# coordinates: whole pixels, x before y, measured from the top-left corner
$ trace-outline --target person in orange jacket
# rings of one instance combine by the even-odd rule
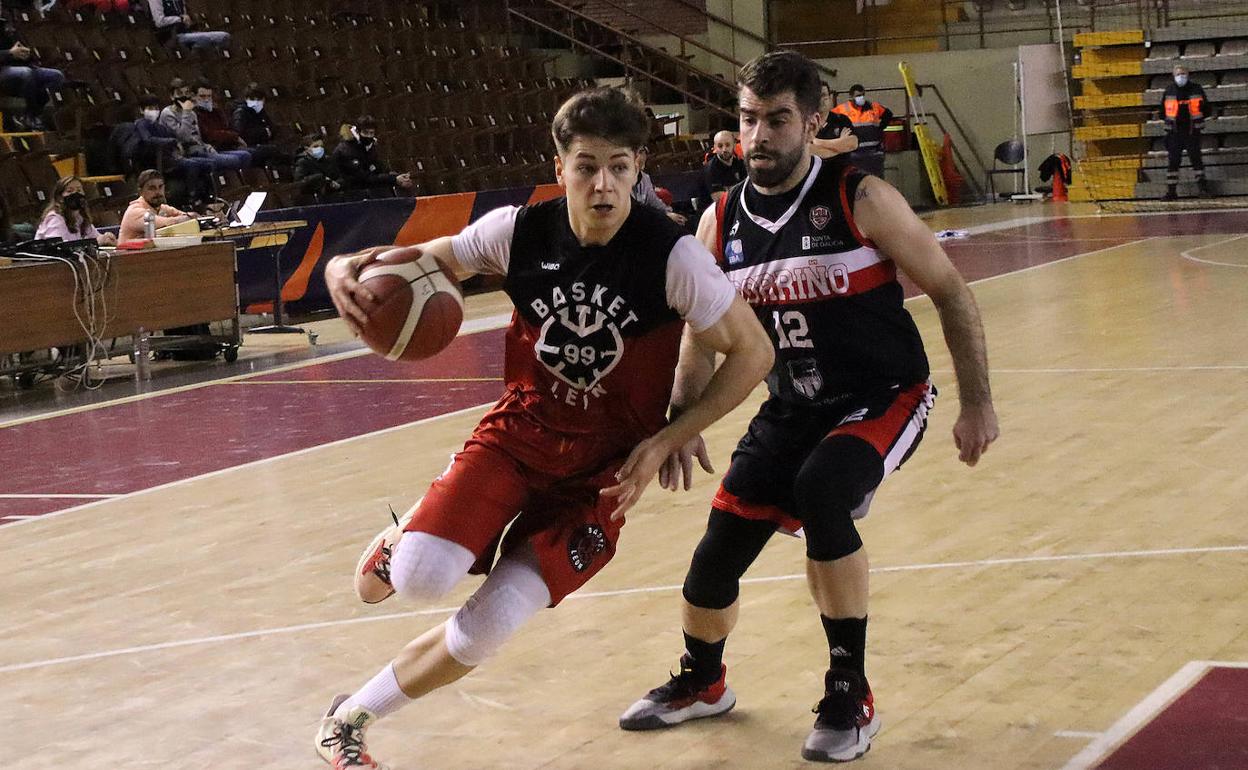
[[[883,178],[884,159],[883,148],[883,130],[893,118],[893,113],[881,104],[867,100],[864,87],[860,84],[853,84],[850,89],[850,99],[836,107],[833,111],[849,118],[853,125],[853,133],[858,139],[858,148],[849,154],[849,160],[860,169]]]
[[[1208,194],[1201,151],[1201,135],[1208,110],[1208,101],[1202,86],[1190,81],[1188,69],[1182,65],[1175,65],[1173,72],[1173,83],[1167,86],[1163,96],[1162,106],[1166,135],[1166,147],[1168,152],[1167,191],[1163,200],[1175,200],[1177,196],[1177,187],[1182,154],[1186,150],[1202,195]]]

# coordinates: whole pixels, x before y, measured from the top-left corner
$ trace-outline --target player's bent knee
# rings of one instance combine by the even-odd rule
[[[683,588],[684,599],[695,607],[712,610],[726,609],[736,601],[739,595],[739,581],[776,528],[773,523],[748,520],[727,512],[716,509],[711,512],[706,532],[696,548]]]
[[[445,596],[464,577],[475,560],[472,552],[458,544],[444,538],[422,532],[406,532],[400,540],[391,561],[391,582],[396,592],[407,598],[418,601],[435,601]]]
[[[853,521],[853,512],[879,483],[883,475],[883,462],[876,450],[864,440],[849,436],[833,436],[825,440],[807,459],[794,481],[794,496],[806,536],[808,557],[817,561],[832,561],[852,554],[862,547],[862,542]]]
[[[496,653],[505,641],[511,637],[527,620],[550,603],[550,593],[540,574],[532,564],[504,557],[494,568],[487,579],[477,591],[446,624],[445,640],[448,651],[454,659],[466,666],[477,666]]]

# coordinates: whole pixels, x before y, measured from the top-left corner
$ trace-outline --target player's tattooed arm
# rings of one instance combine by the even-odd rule
[[[889,184],[875,177],[868,177],[861,182],[853,204],[853,214],[860,231],[901,268],[936,305],[957,378],[961,411],[954,428],[954,437],[961,461],[973,466],[985,450],[1000,434],[991,392],[984,331],[978,307],[973,294],[928,227],[916,216],[900,193]]]

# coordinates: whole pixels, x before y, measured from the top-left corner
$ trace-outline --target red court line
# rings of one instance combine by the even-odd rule
[[[1248,668],[1213,667],[1186,692],[1170,704],[1096,767],[1105,770],[1136,770],[1143,767],[1152,770],[1191,770],[1223,768],[1248,768]]]
[[[447,351],[425,362],[398,365],[375,356],[359,356],[256,377],[261,381],[300,381],[287,388],[247,388],[225,385],[211,385],[0,428],[1,493],[127,493],[447,413],[496,399],[504,391],[499,382],[415,383],[348,383],[343,380],[493,377],[502,376],[502,329],[459,337]],[[1006,274],[1088,252],[1086,238],[1120,238],[1122,243],[1152,235],[1248,232],[1248,212],[1219,212],[1212,214],[1060,220],[1024,226],[945,243],[948,253],[969,281]],[[27,509],[31,503],[0,499],[0,518],[10,513],[41,513],[73,507],[74,501],[61,500]],[[1115,243],[1101,240],[1097,245],[1103,249]],[[908,297],[918,293],[913,286],[907,286]]]

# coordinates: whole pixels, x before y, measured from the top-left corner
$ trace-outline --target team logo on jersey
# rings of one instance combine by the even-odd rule
[[[822,388],[824,383],[822,375],[818,367],[817,360],[813,358],[803,358],[787,362],[790,378],[796,391],[807,398],[814,400]]]
[[[725,257],[728,264],[733,265],[741,264],[744,260],[742,241],[738,239],[728,241],[725,247]]]
[[[823,230],[831,220],[831,211],[825,206],[819,205],[811,208],[809,216],[812,225],[819,230]]]
[[[569,559],[574,570],[579,573],[588,569],[599,554],[606,550],[607,542],[604,531],[598,526],[594,524],[585,524],[575,530],[570,537],[568,543]]]
[[[570,386],[579,390],[590,390],[617,365],[623,352],[623,340],[618,328],[603,310],[584,305],[567,306],[558,309],[546,319],[535,347],[539,360],[554,374]]]
[[[622,359],[624,347],[622,329],[639,320],[622,296],[608,292],[608,286],[575,281],[570,287],[552,287],[549,301],[534,298],[528,305],[542,322],[539,337],[534,346],[536,357],[559,381],[552,384],[552,395],[559,400],[588,409],[591,398],[601,396],[605,392],[599,383]]]

